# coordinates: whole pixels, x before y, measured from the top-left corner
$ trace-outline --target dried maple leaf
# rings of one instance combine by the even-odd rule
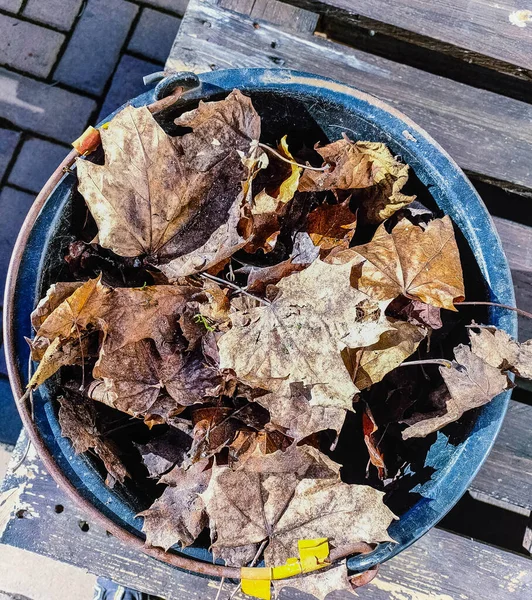
[[[230,556],[233,561],[240,555],[253,557],[258,544],[267,538],[271,529],[280,517],[289,502],[298,482],[305,477],[338,477],[339,466],[310,446],[292,446],[284,452],[278,451],[271,454],[263,455],[258,447],[245,461],[239,461],[239,468],[235,470],[229,467],[213,466],[213,475],[208,488],[202,495],[209,518],[209,525],[211,529],[212,549],[215,554],[222,549],[232,549]]]
[[[481,328],[476,332],[470,329],[469,333],[472,352],[481,358],[493,367],[504,370],[510,370],[524,378],[532,379],[532,340],[521,343],[514,340],[504,331],[494,328]]]
[[[289,382],[301,382],[311,387],[311,404],[350,409],[352,400],[357,391],[342,360],[341,353],[344,348],[364,347],[375,343],[383,332],[390,328],[380,305],[369,300],[366,295],[350,286],[351,264],[329,265],[317,259],[310,267],[283,279],[278,285],[278,294],[271,304],[235,311],[231,317],[233,328],[219,338],[220,369],[234,369],[238,378],[245,383],[274,391],[285,380]]]
[[[379,227],[371,242],[351,249],[360,257],[359,264],[353,268],[352,283],[355,287],[376,300],[388,300],[403,295],[437,307],[455,310],[454,303],[463,300],[465,292],[459,253],[454,234],[453,226],[450,217],[432,220],[425,229],[415,225],[406,219],[402,219],[389,234],[383,224]]]
[[[135,343],[145,338],[150,338],[154,340],[158,348],[161,352],[173,342],[175,326],[174,321],[185,307],[190,295],[194,293],[195,288],[176,286],[148,286],[144,288],[110,288],[102,284],[99,277],[84,283],[58,305],[41,323],[31,344],[34,359],[42,361],[34,375],[33,384],[42,383],[44,375],[48,377],[65,364],[73,364],[79,360],[80,354],[75,353],[76,342],[81,342],[85,333],[94,329],[102,330],[105,335],[105,351],[111,353],[130,343]],[[72,362],[65,362],[68,357]],[[65,351],[60,353],[62,347]]]
[[[101,132],[102,144],[105,154],[105,165],[77,159],[79,188],[98,226],[99,244],[122,256],[131,257],[145,254],[168,259],[187,254],[204,244],[218,228],[226,222],[245,173],[239,152],[249,152],[250,141],[260,137],[260,119],[250,100],[235,89],[225,100],[209,103],[201,102],[198,108],[182,115],[175,121],[179,125],[192,128],[193,132],[180,137],[170,137],[161,128],[146,107],[136,108],[129,106],[120,111]]]
[[[272,424],[267,422],[263,430],[258,431],[240,430],[229,446],[230,465],[237,461],[246,462],[250,456],[258,452],[264,455],[273,453],[279,450],[285,450],[292,444],[294,440],[286,435]]]
[[[408,179],[408,165],[398,162],[383,143],[361,141],[354,143],[345,138],[315,150],[323,157],[325,163],[333,166],[327,171],[321,172],[306,170],[300,179],[299,191],[346,190],[363,190],[361,210],[366,220],[373,223],[380,223],[414,200],[415,196],[407,196],[401,192]]]
[[[200,495],[207,487],[211,476],[208,459],[193,464],[189,469],[185,470],[178,466],[174,468],[160,479],[160,483],[168,484],[160,498],[155,501],[150,508],[137,515],[144,518],[143,530],[146,535],[146,545],[161,547],[167,550],[179,542],[184,547],[192,544],[207,524],[207,518],[203,501]]]
[[[192,441],[191,434],[191,427],[188,433],[180,429],[173,428],[162,435],[155,438],[144,444],[135,444],[142,458],[142,462],[146,466],[150,478],[159,478],[175,466],[181,464],[190,447]]]
[[[59,421],[62,435],[70,439],[76,454],[87,452],[91,448],[103,462],[107,471],[112,478],[106,481],[111,488],[115,479],[122,483],[129,475],[124,465],[118,455],[118,450],[113,443],[102,436],[97,428],[96,417],[96,412],[92,403],[88,402],[77,402],[59,395],[58,400],[60,405],[59,412]]]
[[[350,197],[343,202],[338,204],[323,204],[318,207],[308,215],[306,230],[314,244],[320,247],[322,257],[331,249],[337,247],[348,248],[355,231],[357,222],[356,215],[350,210]]]
[[[314,433],[329,429],[334,430],[338,435],[346,419],[346,410],[341,408],[318,406],[314,406],[310,404],[311,393],[309,388],[299,383],[284,383],[278,390],[258,397],[256,401],[269,411],[272,423],[282,427],[286,430],[286,434],[297,442]]]
[[[358,389],[362,390],[382,380],[384,376],[398,366],[415,351],[426,335],[426,330],[404,321],[390,321],[390,329],[382,334],[379,340],[370,346],[360,349],[347,349],[344,353],[344,359],[349,370],[353,374],[354,382]]]
[[[509,381],[506,375],[502,373],[499,368],[494,367],[475,354],[468,346],[460,345],[454,350],[455,358],[451,368],[440,367],[440,372],[448,389],[448,395],[445,412],[439,411],[435,413],[422,414],[418,413],[403,422],[409,425],[402,433],[403,440],[415,437],[424,437],[459,419],[467,411],[482,406],[509,387]]]
[[[222,467],[213,467],[213,476],[203,497],[209,517],[210,526],[215,536],[212,548],[237,548],[269,540],[265,553],[266,565],[283,565],[287,558],[297,555],[297,543],[299,539],[327,537],[336,547],[359,541],[373,542],[390,540],[386,530],[395,515],[381,503],[383,494],[367,486],[348,485],[339,481],[338,470],[330,460],[320,465],[304,457],[305,447],[297,447],[300,456],[286,452],[267,455],[254,462],[250,459],[238,470]],[[320,459],[319,453],[313,448],[315,459]]]
[[[165,391],[175,402],[177,406],[187,406],[211,400],[219,394],[222,378],[216,370],[205,365],[200,353],[182,353],[177,351],[160,355],[151,339],[144,339],[132,344],[128,344],[113,352],[102,352],[93,370],[94,377],[103,380],[105,391],[99,400],[119,410],[136,416],[146,414],[157,399],[161,391]]]
[[[31,314],[31,322],[35,331],[38,331],[40,327],[51,313],[64,301],[74,293],[84,283],[80,282],[59,282],[51,285],[47,291],[46,296],[40,300],[36,307]]]
[[[337,562],[329,568],[307,573],[301,576],[291,578],[283,580],[273,580],[272,582],[275,598],[278,598],[280,591],[284,588],[293,588],[306,595],[309,595],[318,600],[324,600],[330,593],[340,591],[346,593],[354,594],[348,575],[346,560]],[[345,595],[340,596],[345,600]]]

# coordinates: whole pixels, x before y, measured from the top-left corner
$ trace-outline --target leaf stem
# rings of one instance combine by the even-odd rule
[[[270,147],[265,144],[259,142],[258,145],[261,148],[271,153],[279,159],[289,164],[297,166],[304,169],[316,171],[325,171],[330,169],[330,165],[328,164],[322,167],[315,167],[308,165],[304,165],[297,162],[289,159],[285,157],[278,152],[274,149]]]
[[[484,301],[464,301],[456,304],[455,303],[455,307],[459,307],[462,305],[483,305],[496,307],[505,309],[513,311],[527,318],[532,319],[532,313],[523,310],[518,308],[503,304],[499,303]]]
[[[199,276],[205,279],[211,280],[220,284],[228,287],[260,302],[267,305],[272,303],[268,300],[251,294],[244,289],[233,283],[218,277],[205,273],[199,273]]]
[[[451,361],[444,359],[426,359],[424,360],[419,360],[404,362],[399,365],[399,367],[402,367],[414,365],[420,365],[433,364],[447,367],[448,368],[452,368],[452,364]]]

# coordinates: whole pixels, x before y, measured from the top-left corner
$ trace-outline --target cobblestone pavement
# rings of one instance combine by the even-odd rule
[[[11,250],[24,217],[36,194],[68,151],[70,142],[78,137],[89,124],[94,124],[129,98],[145,91],[142,81],[144,75],[160,70],[168,54],[186,6],[186,0],[0,0],[0,216],[0,284],[3,290]],[[21,425],[7,383],[3,351],[0,362],[0,442],[15,443]]]

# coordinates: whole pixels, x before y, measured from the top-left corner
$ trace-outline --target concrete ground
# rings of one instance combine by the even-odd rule
[[[127,100],[145,91],[142,81],[143,76],[162,69],[186,7],[187,0],[0,0],[0,211],[3,217],[0,221],[0,293],[3,289],[11,250],[26,213],[39,190],[69,150],[69,144],[81,134],[89,124],[93,125]],[[0,545],[0,600],[91,600],[95,577],[81,570],[22,550]],[[10,392],[2,348],[0,348],[0,482],[9,460],[9,444],[14,444],[20,431],[20,421]]]

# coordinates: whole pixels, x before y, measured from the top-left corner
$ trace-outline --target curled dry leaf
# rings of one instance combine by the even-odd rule
[[[431,221],[425,229],[403,219],[388,233],[384,225],[380,226],[370,243],[352,248],[353,252],[359,255],[361,261],[353,268],[352,282],[355,287],[377,300],[390,300],[402,295],[441,308],[455,310],[454,303],[463,300],[465,292],[459,253],[454,234],[453,226],[449,216]]]
[[[286,430],[286,434],[297,442],[314,433],[328,429],[334,430],[339,435],[346,417],[346,410],[341,408],[320,406],[314,406],[310,403],[311,395],[310,388],[300,383],[283,383],[277,391],[265,394],[257,398],[256,402],[262,405],[269,411],[272,423],[282,427]]]
[[[283,279],[278,286],[278,294],[271,304],[236,311],[231,315],[232,329],[221,336],[218,342],[221,369],[233,369],[244,383],[275,391],[285,379],[289,383],[300,382],[311,387],[311,404],[347,409],[351,409],[352,400],[357,391],[343,362],[341,353],[344,348],[365,347],[375,343],[383,332],[391,329],[379,304],[370,301],[365,294],[351,287],[349,278],[352,264],[329,265],[317,259],[310,267]]]
[[[410,299],[403,296],[400,296],[390,303],[387,310],[387,314],[396,318],[407,321],[412,324],[422,327],[433,329],[440,329],[443,325],[441,318],[441,309],[432,305],[420,301],[416,299]]]
[[[345,349],[343,356],[349,371],[353,376],[356,387],[361,391],[382,380],[385,375],[397,367],[407,358],[416,351],[420,343],[426,337],[426,330],[409,323],[401,321],[390,321],[390,329],[382,334],[378,341],[370,346],[359,349]]]
[[[332,168],[328,171],[320,172],[306,170],[301,178],[299,191],[344,190],[363,190],[361,211],[366,220],[373,223],[380,223],[397,211],[412,202],[415,197],[405,195],[401,191],[408,179],[408,166],[395,159],[386,146],[381,143],[360,141],[353,143],[344,136],[344,138],[316,150]]]
[[[165,473],[177,465],[181,465],[189,449],[192,442],[191,434],[191,427],[189,432],[179,429],[172,429],[145,444],[136,444],[137,449],[141,455],[143,463],[147,469],[150,478],[159,478]]]
[[[509,381],[507,376],[501,372],[499,368],[494,367],[475,354],[468,346],[460,345],[454,350],[455,358],[451,368],[440,367],[440,372],[448,389],[448,394],[445,411],[442,415],[440,410],[435,414],[419,413],[404,421],[408,426],[402,433],[403,440],[415,437],[424,437],[459,419],[467,411],[486,404],[509,387]]]
[[[382,438],[382,433],[377,437],[375,434],[379,430],[369,406],[366,404],[364,408],[364,412],[362,416],[362,425],[364,437],[364,441],[368,450],[371,464],[372,464],[377,468],[379,477],[383,479],[386,473],[386,467],[383,456],[378,446],[378,438]]]
[[[129,475],[125,466],[119,457],[118,450],[112,442],[104,438],[100,433],[97,426],[97,418],[94,405],[84,402],[79,402],[59,395],[58,400],[60,405],[59,412],[59,419],[62,435],[70,439],[76,454],[84,453],[91,449],[99,456],[111,478],[108,482],[112,488],[112,483],[116,480],[122,483]]]
[[[98,165],[82,159],[77,160],[79,188],[98,226],[100,245],[122,256],[133,257],[146,254],[160,260],[188,254],[207,242],[234,212],[235,198],[239,193],[240,181],[244,179],[244,169],[239,152],[249,152],[250,141],[260,137],[260,119],[248,98],[236,90],[223,101],[200,104],[198,108],[181,116],[175,123],[193,129],[192,133],[172,138],[165,133],[146,107],[136,108],[129,106],[119,112],[100,133],[105,154],[105,165]]]
[[[204,504],[200,494],[207,488],[211,475],[211,471],[207,459],[196,463],[186,470],[177,465],[160,479],[160,483],[168,484],[163,493],[152,506],[138,515],[144,518],[143,530],[146,535],[146,545],[161,547],[167,550],[179,542],[184,547],[192,544],[207,524]]]
[[[160,352],[168,347],[175,335],[175,320],[184,308],[189,297],[194,292],[194,288],[175,286],[148,286],[144,288],[110,288],[101,283],[101,278],[96,278],[86,282],[60,303],[41,323],[31,344],[33,358],[42,361],[34,375],[33,384],[42,383],[44,374],[48,377],[66,363],[67,353],[74,365],[81,355],[66,350],[81,342],[85,333],[95,329],[102,331],[105,336],[104,348],[106,352],[111,353],[130,343],[135,343],[145,338],[152,338]],[[59,349],[64,347],[66,351],[58,353]],[[52,362],[55,355],[58,362]],[[61,340],[51,346],[56,339]]]
[[[144,339],[134,343],[128,344],[110,353],[103,351],[93,370],[94,377],[103,380],[105,392],[99,400],[122,411],[136,416],[146,414],[163,391],[175,401],[177,407],[201,403],[218,396],[222,381],[221,376],[213,368],[206,366],[199,353],[183,353],[178,351],[160,354],[152,340]]]
[[[525,378],[532,379],[532,340],[521,343],[514,340],[505,332],[501,330],[493,328],[480,328],[477,333],[473,330],[469,331],[472,352],[493,367],[504,370],[509,370]]]
[[[322,257],[326,255],[328,251],[336,247],[348,248],[355,232],[357,222],[356,215],[350,210],[350,197],[343,202],[338,204],[323,204],[319,206],[308,215],[307,225],[306,229],[312,241],[315,245],[320,247]]]

